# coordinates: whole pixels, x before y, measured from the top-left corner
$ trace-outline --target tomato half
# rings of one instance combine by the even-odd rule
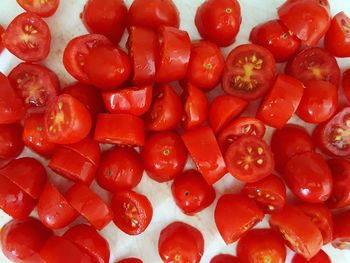
[[[263,96],[270,88],[275,77],[276,71],[276,65],[275,60],[271,52],[266,48],[253,44],[244,44],[246,45],[241,45],[235,48],[231,51],[226,59],[226,62],[222,80],[222,88],[226,93],[248,100],[254,100]]]
[[[307,260],[303,257],[300,255],[296,254],[292,259],[292,263],[332,263],[332,262],[329,256],[322,250],[320,250],[314,257],[309,260]]]
[[[0,53],[3,51],[4,47],[4,46],[3,42],[2,37],[1,37],[5,30],[0,24]]]
[[[143,261],[137,258],[128,258],[118,261],[114,262],[116,263],[143,263]]]
[[[49,17],[53,15],[56,11],[59,5],[60,1],[61,0],[47,0],[43,1],[29,0],[16,0],[19,5],[24,9],[29,12],[34,13],[42,17]]]
[[[22,135],[23,127],[19,124],[0,124],[0,158],[3,159],[7,159],[14,158],[21,154],[23,150],[24,146],[22,139]]]
[[[241,261],[236,257],[231,255],[225,254],[220,254],[216,256],[211,259],[210,263],[240,263]]]
[[[350,248],[349,244],[350,240],[350,226],[349,221],[350,223],[350,210],[346,210],[348,211],[342,212],[339,214],[335,215],[334,220],[334,232],[333,239],[332,243],[333,247],[340,249],[345,249],[349,250]]]
[[[160,256],[164,263],[178,262],[179,263],[199,263],[201,259],[204,252],[204,241],[203,236],[200,231],[188,224],[181,222],[175,222],[170,224],[161,231],[158,242],[158,251]]]
[[[346,97],[348,102],[350,102],[350,69],[348,69],[344,71],[342,79],[342,84],[343,92],[345,96]]]
[[[115,194],[114,195],[111,202],[111,207],[114,213],[114,217],[113,221],[116,226],[125,233],[129,235],[138,235],[144,232],[150,223],[152,219],[153,215],[153,210],[152,205],[146,196],[140,194],[132,191],[120,191]]]

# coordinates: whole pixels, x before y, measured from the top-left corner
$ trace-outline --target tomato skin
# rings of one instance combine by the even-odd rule
[[[210,186],[219,180],[225,175],[226,171],[226,165],[223,157],[214,134],[211,128],[207,126],[203,126],[185,132],[181,137],[189,152],[198,170]],[[210,149],[210,151],[204,152],[203,149]]]
[[[28,12],[34,13],[42,17],[49,17],[53,15],[56,11],[59,5],[60,1],[58,0],[52,0],[46,1],[43,3],[37,4],[37,2],[33,3],[33,1],[23,0],[16,0],[19,5]]]
[[[289,31],[287,27],[279,20],[271,20],[264,23],[258,25],[254,27],[250,33],[249,39],[252,43],[260,45],[268,49],[273,55],[277,63],[278,62],[283,62],[287,61],[293,57],[298,51],[300,47],[301,43],[299,39]]]
[[[345,96],[346,97],[348,102],[350,102],[350,69],[348,69],[344,71],[342,79],[342,84],[343,92]]]
[[[239,263],[241,262],[238,258],[231,255],[225,254],[220,254],[216,256],[211,259],[210,263]]]
[[[152,219],[153,215],[153,210],[152,205],[146,196],[140,194],[129,190],[123,190],[125,191],[120,191],[114,194],[111,203],[111,207],[114,213],[114,217],[113,221],[116,226],[125,233],[129,235],[138,235],[142,233],[146,230],[150,223]]]
[[[177,262],[182,263],[199,263],[201,259],[204,252],[204,240],[202,235],[200,231],[188,224],[181,222],[175,222],[170,224],[161,231],[158,242],[158,251],[161,258],[165,263]]]
[[[260,106],[257,113],[257,118],[261,120],[266,124],[272,127],[279,129],[283,127],[288,121],[296,111],[302,99],[304,92],[305,87],[300,81],[296,79],[283,74],[278,76],[275,83],[269,93],[265,97]]]
[[[24,146],[22,139],[22,135],[23,127],[19,124],[13,123],[15,124],[0,124],[0,158],[3,159],[7,159],[14,158],[21,154],[23,150]]]
[[[293,263],[332,263],[332,262],[329,256],[322,250],[320,250],[314,257],[309,260],[307,260],[300,255],[297,254],[293,257],[292,262]]]
[[[210,41],[201,40],[199,41],[192,42],[191,54],[187,72],[186,79],[188,82],[201,89],[207,91],[211,90],[217,86],[220,81],[221,76],[225,65],[225,60],[218,46]]]
[[[103,153],[101,163],[99,167],[96,175],[96,179],[99,185],[103,188],[111,192],[117,192],[121,190],[126,190],[131,189],[137,186],[140,182],[142,178],[144,169],[142,165],[140,155],[132,148],[115,147]]]
[[[349,250],[350,248],[348,242],[349,244],[350,234],[350,223],[349,225],[350,219],[349,221],[350,215],[350,211],[346,209],[346,211],[340,213],[334,216],[334,232],[333,239],[332,243],[333,247],[340,249],[345,249]]]
[[[143,261],[139,259],[135,258],[128,258],[121,260],[114,263],[143,263]]]
[[[164,131],[162,132],[152,133],[147,135],[146,142],[144,146],[141,151],[141,155],[144,166],[148,176],[152,179],[160,183],[172,180],[176,176],[182,172],[185,166],[187,160],[188,154],[187,150],[180,136],[176,133],[172,131]]]
[[[189,170],[177,176],[176,177],[171,187],[173,196],[176,203],[184,213],[188,215],[192,215],[199,212],[203,210],[209,206],[214,202],[216,195],[215,189],[207,183],[199,172],[195,170]]]

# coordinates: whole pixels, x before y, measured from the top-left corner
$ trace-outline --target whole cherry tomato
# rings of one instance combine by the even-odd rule
[[[22,135],[23,127],[19,124],[15,123],[13,124],[0,124],[0,158],[3,159],[7,159],[14,158],[21,154],[23,150],[24,146],[22,139]]]
[[[239,263],[241,262],[238,258],[231,255],[225,254],[220,254],[216,256],[211,259],[210,263]]]
[[[42,17],[49,17],[53,15],[56,11],[59,5],[60,1],[61,0],[48,0],[37,2],[36,2],[32,0],[16,0],[19,5],[24,9],[29,12],[34,13]]]
[[[350,102],[350,69],[346,69],[348,70],[345,70],[343,74],[342,81],[343,92],[345,96],[346,97],[348,102]]]
[[[334,232],[333,239],[332,243],[333,247],[340,249],[345,249],[349,250],[350,248],[349,244],[350,236],[350,223],[349,225],[350,219],[350,210],[346,210],[348,211],[342,212],[339,214],[335,215],[334,220]]]
[[[307,260],[302,256],[297,254],[293,257],[292,262],[293,263],[332,263],[332,262],[329,256],[322,250],[320,250],[314,257],[309,260]]]

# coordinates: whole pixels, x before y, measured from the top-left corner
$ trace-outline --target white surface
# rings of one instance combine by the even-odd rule
[[[133,237],[128,236],[115,227],[113,223],[107,226],[101,233],[109,242],[111,251],[111,262],[120,259],[133,256],[141,258],[146,263],[152,263],[161,262],[158,253],[157,244],[160,231],[171,222],[179,220],[190,224],[198,228],[202,233],[205,239],[205,252],[201,262],[206,263],[214,256],[220,253],[235,254],[235,244],[226,246],[219,235],[214,222],[213,213],[216,202],[203,212],[193,217],[185,216],[177,207],[174,202],[169,187],[171,183],[159,184],[152,181],[145,175],[140,184],[135,190],[148,196],[153,205],[154,211],[154,217],[149,227],[143,234]],[[50,56],[44,63],[56,72],[61,82],[62,87],[74,81],[65,70],[62,63],[62,53],[67,43],[72,37],[86,33],[85,29],[79,18],[80,13],[86,0],[62,0],[57,13],[52,17],[45,20],[49,23],[53,38]],[[243,20],[240,33],[234,46],[248,42],[249,32],[254,25],[272,19],[276,17],[276,9],[284,0],[240,0],[242,11]],[[204,0],[174,0],[181,14],[181,28],[188,31],[193,39],[198,39],[199,36],[193,22],[196,9]],[[0,0],[0,24],[6,27],[14,17],[22,11],[15,0]],[[232,193],[240,189],[241,184],[234,180],[229,174],[215,185],[217,192],[217,197],[224,193]],[[332,258],[334,263],[350,263],[350,251],[335,250],[330,246],[325,246],[325,250]],[[6,74],[20,61],[4,50],[0,58],[0,71]],[[343,10],[350,15],[350,5],[345,0],[330,0],[333,14]],[[48,170],[51,178],[57,185],[62,187],[66,184],[61,178]],[[0,211],[0,227],[11,218]],[[93,183],[93,188],[97,190],[103,198],[108,199],[108,194]],[[339,60],[342,69],[350,66],[350,59]],[[256,103],[249,107],[248,112],[255,114]],[[5,263],[9,262],[0,251],[0,262]],[[267,216],[263,222],[256,227],[267,227]],[[35,155],[26,150],[21,156]],[[226,55],[233,47],[222,49]],[[300,123],[299,119],[294,119],[290,122]],[[265,137],[269,140],[271,130]],[[126,0],[128,6],[133,0]],[[289,253],[287,263],[293,253]],[[125,37],[122,43],[124,48]],[[83,222],[83,218],[78,221]],[[189,162],[188,167],[192,166]]]

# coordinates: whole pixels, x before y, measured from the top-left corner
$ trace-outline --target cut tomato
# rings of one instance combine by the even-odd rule
[[[334,234],[332,243],[333,247],[340,249],[345,249],[350,250],[350,245],[349,247],[350,239],[350,223],[349,225],[350,219],[350,210],[346,211],[336,215],[334,218]]]
[[[24,9],[29,12],[34,13],[42,17],[49,17],[53,15],[56,11],[59,5],[60,1],[61,0],[47,0],[43,1],[31,0],[16,0],[19,5]]]
[[[294,263],[332,263],[332,262],[329,256],[322,250],[320,250],[314,257],[309,260],[307,260],[302,256],[298,254],[294,255],[291,262]]]
[[[332,54],[338,57],[350,57],[350,19],[344,12],[340,12],[333,17],[330,27],[326,35],[324,44],[326,49]]]
[[[9,159],[14,158],[21,154],[23,150],[24,146],[24,144],[22,140],[22,135],[23,129],[21,125],[16,123],[12,124],[0,124],[0,159]]]

